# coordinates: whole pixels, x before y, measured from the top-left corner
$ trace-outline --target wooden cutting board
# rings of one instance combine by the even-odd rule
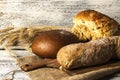
[[[99,65],[90,67],[86,67],[73,70],[69,71],[70,73],[69,75],[68,72],[64,70],[65,71],[58,70],[60,69],[50,68],[40,68],[32,71],[26,72],[23,71],[18,68],[19,67],[24,64],[29,63],[33,63],[37,61],[42,60],[42,59],[36,56],[31,54],[28,52],[24,50],[15,50],[15,52],[16,52],[18,56],[17,61],[17,63],[16,63],[14,58],[10,57],[11,56],[7,53],[8,52],[4,50],[0,50],[0,64],[1,64],[3,65],[0,65],[0,68],[2,67],[2,69],[2,71],[6,71],[7,72],[1,72],[1,69],[0,72],[1,73],[3,74],[8,72],[8,67],[9,69],[9,71],[16,69],[17,69],[19,70],[15,72],[14,76],[15,80],[18,80],[22,78],[23,79],[27,80],[30,80],[26,78],[29,77],[31,80],[68,80],[66,79],[71,80],[97,80],[103,77],[107,78],[109,77],[105,77],[108,75],[113,76],[110,74],[116,74],[114,73],[120,72],[120,61],[112,61],[108,63],[103,65]],[[6,61],[9,61],[7,64]],[[110,79],[106,79],[104,80],[108,80]],[[117,78],[118,77],[115,77],[113,78]],[[20,64],[19,65],[19,66],[16,65]],[[8,76],[13,76],[11,75],[10,75]],[[118,80],[119,80],[119,76],[118,78]],[[23,75],[21,76],[18,75]],[[5,63],[3,64],[1,63]],[[3,68],[2,66],[3,66],[4,66]],[[119,75],[119,73],[117,74]],[[3,70],[4,69],[6,70]],[[24,78],[27,77],[25,78],[27,79]]]
[[[45,68],[45,67],[37,69],[31,71],[25,72],[30,78],[32,80],[97,80],[109,75],[114,74],[118,72],[120,72],[120,61],[111,61],[106,64],[94,66],[81,68],[76,69],[72,70],[68,70],[64,71],[66,70],[63,71],[58,69],[52,68]],[[36,56],[30,56],[28,57],[23,57],[18,59],[18,62],[19,66],[20,66],[27,63],[31,63],[31,62],[33,63],[40,60],[43,60]]]

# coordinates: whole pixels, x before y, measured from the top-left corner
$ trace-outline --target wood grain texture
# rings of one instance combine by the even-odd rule
[[[0,11],[2,14],[0,18],[0,25],[1,27],[12,26],[19,27],[39,25],[50,25],[67,26],[71,26],[73,25],[73,21],[72,23],[74,17],[78,12],[83,10],[86,9],[93,9],[103,13],[113,18],[119,22],[120,24],[120,8],[119,3],[120,5],[120,0],[92,0],[94,1],[88,0],[86,1],[82,0],[78,1],[80,0],[75,1],[71,0],[63,1],[65,0],[4,0],[0,1]]]
[[[86,9],[93,9],[101,12],[113,18],[119,22],[120,24],[120,0],[85,0],[75,0],[77,1],[71,0],[34,0],[0,0],[0,29],[3,28],[10,26],[18,27],[22,27],[40,25],[48,25],[64,26],[68,26],[72,27],[73,23],[73,21],[72,23],[74,17],[78,12],[83,10]],[[16,67],[15,59],[14,59],[8,55],[6,51],[2,50],[0,50],[0,80],[2,80],[3,77],[2,76],[10,71],[14,69],[16,69],[17,65]],[[15,79],[13,80],[28,80],[28,77],[21,72],[22,71],[18,71],[15,75]],[[17,53],[22,55],[20,56],[26,56],[29,54],[23,54],[24,52],[17,51],[19,52]],[[6,76],[11,78],[11,74],[9,75]],[[114,80],[119,80],[120,79],[116,79]],[[115,79],[111,79],[113,80]]]
[[[29,79],[27,75],[26,76],[18,66],[16,62],[16,59],[10,56],[7,51],[3,50],[0,50],[0,80],[7,79],[22,80],[28,80]],[[19,56],[24,56],[22,55],[26,56],[25,55],[27,56],[29,53],[25,51],[16,51],[17,54],[19,54]]]

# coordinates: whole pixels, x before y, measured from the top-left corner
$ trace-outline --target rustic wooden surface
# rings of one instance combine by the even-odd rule
[[[37,26],[42,25],[66,26],[71,26],[72,28],[73,23],[72,21],[75,15],[80,11],[86,9],[93,9],[101,12],[107,15],[116,20],[120,23],[120,0],[85,0],[75,0],[77,1],[71,0],[33,0],[0,0],[0,29],[3,28],[10,26],[19,27]],[[29,79],[27,75],[22,72],[17,65],[14,58],[11,57],[6,51],[2,50],[0,50],[0,80],[7,78],[10,79],[14,78],[14,80],[27,80]],[[30,54],[27,52],[21,51],[17,51],[18,55],[21,56],[26,56]],[[108,80],[120,80],[120,77],[115,77],[110,79]],[[14,76],[11,75],[14,74]],[[15,70],[15,74],[14,72]],[[106,78],[105,80],[107,80]]]
[[[93,9],[103,13],[118,21],[120,23],[120,5],[120,0],[86,0],[0,0],[0,27],[12,26],[17,27],[31,26],[40,25],[45,25],[68,26],[72,26],[73,24],[73,19],[74,17],[79,11],[87,9]]]
[[[15,58],[11,57],[8,52],[4,50],[0,50],[0,80],[5,80],[3,79],[7,80],[5,79],[18,80],[29,80],[28,76],[27,75],[22,72],[24,71],[21,71],[21,70],[18,66]],[[25,51],[14,51],[19,55],[17,56],[22,57],[24,55],[25,56],[29,55],[29,53]]]
[[[8,52],[4,50],[0,50],[0,80],[5,80],[3,79],[8,80],[29,80],[29,78],[19,67],[17,63],[15,58],[11,57]],[[17,51],[13,51],[17,53],[16,54],[19,56],[17,57],[23,57],[33,55],[33,54],[27,51],[22,50],[24,51],[19,50],[21,51],[15,50]],[[106,77],[103,79],[100,80],[120,80],[120,75],[118,74],[113,75],[115,76],[110,75],[112,76]]]

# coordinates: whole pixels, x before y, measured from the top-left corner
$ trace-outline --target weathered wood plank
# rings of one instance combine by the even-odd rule
[[[113,18],[119,22],[120,24],[120,0],[75,0],[77,1],[71,0],[34,0],[0,0],[0,28],[4,28],[9,26],[20,27],[44,25],[65,26],[71,26],[72,28],[73,23],[72,21],[75,15],[80,11],[86,9],[93,9],[103,13]],[[0,50],[0,80],[2,80],[2,76],[10,71],[15,69],[19,67],[16,64],[15,59],[10,56],[6,51],[2,50]],[[17,71],[15,74],[15,79],[13,80],[28,80],[28,77],[20,71]],[[25,52],[18,51],[17,55],[20,56],[26,56],[30,54],[26,52]],[[118,77],[114,80],[119,80],[120,78]],[[7,76],[9,77],[10,76],[11,78],[11,74]]]
[[[120,23],[120,5],[120,0],[92,0],[94,1],[89,0],[85,1],[86,0],[76,0],[78,1],[70,0],[65,0],[67,1],[61,0],[4,0],[0,1],[0,10],[1,14],[0,21],[0,25],[1,27],[10,26],[20,27],[21,26],[26,26],[43,25],[49,25],[68,26],[72,26],[73,24],[73,22],[72,22],[75,15],[80,11],[86,9],[93,9],[103,13],[107,15],[108,15],[116,20]]]
[[[0,80],[7,79],[22,80],[28,80],[28,76],[24,74],[17,64],[16,61],[16,59],[10,56],[8,52],[4,50],[0,50]],[[25,51],[16,51],[17,55],[21,56],[25,55],[23,56],[27,55],[26,56],[30,54],[31,53],[29,53]]]

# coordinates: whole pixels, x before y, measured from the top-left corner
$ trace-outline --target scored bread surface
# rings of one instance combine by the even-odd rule
[[[82,67],[86,66],[90,66],[100,64],[106,63],[108,61],[112,58],[114,57],[112,56],[117,56],[119,59],[119,55],[120,53],[118,53],[120,45],[119,44],[120,38],[115,36],[115,37],[104,38],[102,39],[92,41],[85,43],[81,43],[71,44],[61,48],[58,53],[57,55],[57,59],[61,66],[63,66],[65,68],[70,69]]]

